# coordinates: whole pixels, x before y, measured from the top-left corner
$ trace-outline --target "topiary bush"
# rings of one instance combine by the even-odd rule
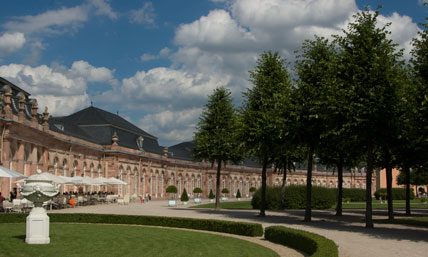
[[[223,188],[221,192],[224,194],[228,194],[229,192],[230,191],[226,188]]]
[[[199,230],[203,230],[220,232],[254,237],[263,235],[263,229],[261,224],[242,222],[236,222],[220,220],[185,218],[150,216],[119,215],[101,214],[62,214],[52,213],[49,214],[50,222],[69,223],[92,223],[115,224],[127,224],[140,225],[157,226],[170,227],[185,228]],[[7,215],[1,215],[0,223],[24,223],[28,214],[9,214]]]
[[[287,209],[304,209],[306,206],[306,186],[295,185],[291,185],[286,187],[285,191],[284,208]],[[312,196],[311,201],[313,209],[326,209],[331,208],[335,204],[336,200],[336,195],[334,190],[322,187],[312,187]],[[274,210],[279,209],[279,205],[281,197],[281,187],[266,187],[266,208],[269,210]],[[260,209],[261,193],[261,188],[254,193],[251,203],[254,209]]]
[[[182,202],[187,202],[189,199],[186,189],[184,189],[180,199]]]
[[[355,202],[361,202],[366,201],[366,195],[365,197],[366,191],[365,189],[347,188],[343,188],[342,191],[342,197],[345,198],[350,199],[350,201]],[[334,193],[337,194],[337,189],[332,189],[336,192]],[[343,199],[342,201],[344,201]]]
[[[254,187],[250,187],[249,192],[253,192],[252,193],[256,191],[257,189]]]
[[[194,194],[198,194],[202,193],[202,189],[198,187],[194,188],[193,192]]]
[[[265,239],[272,242],[282,244],[289,247],[302,251],[306,253],[310,256],[317,257],[338,257],[338,247],[333,241],[326,238],[320,235],[300,230],[293,229],[280,226],[273,226],[265,228]]]
[[[392,188],[392,199],[395,200],[405,200],[406,198],[406,189],[404,188]],[[386,188],[381,188],[376,191],[375,194],[374,193],[376,199],[379,200],[382,193],[383,194],[386,196],[387,194]],[[414,199],[415,196],[413,188],[410,188],[410,199]],[[385,199],[382,200],[386,200],[386,197]]]
[[[210,189],[209,195],[209,199],[214,199],[215,197],[215,196],[212,191],[212,189]]]
[[[241,194],[239,189],[238,189],[236,194],[236,198],[241,198]]]

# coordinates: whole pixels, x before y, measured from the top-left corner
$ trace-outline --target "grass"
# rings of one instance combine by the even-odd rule
[[[92,256],[96,257],[119,256],[241,256],[278,256],[275,252],[269,249],[247,241],[223,236],[198,232],[138,226],[87,224],[64,224],[50,223],[50,237],[51,243],[46,245],[30,245],[25,243],[25,223],[10,223],[8,224],[0,224],[0,256],[13,256],[17,257],[24,256]]]
[[[235,209],[248,210],[253,209],[251,203],[251,201],[232,201],[230,202],[220,202],[220,208],[223,209]],[[211,209],[215,208],[215,203],[208,203],[210,204],[205,204],[194,206],[192,207],[195,208]]]
[[[377,221],[381,223],[392,224],[400,224],[413,226],[422,227],[428,228],[428,217],[417,217],[415,218],[401,218],[397,219],[397,218],[392,221],[387,220],[387,219],[379,220]]]
[[[252,209],[251,201],[237,201],[235,202],[220,202],[220,209],[235,209],[248,210]],[[351,202],[349,203],[343,203],[342,206],[343,209],[366,209],[366,202]],[[419,199],[411,200],[411,208],[428,209],[428,203],[421,203]],[[393,205],[394,209],[405,209],[405,200],[394,200]],[[372,205],[373,209],[387,209],[387,204],[385,203],[381,204],[379,200],[374,200]],[[193,208],[211,209],[215,208],[215,203],[208,203],[210,204],[205,204],[194,206]],[[334,205],[331,209],[335,209]]]

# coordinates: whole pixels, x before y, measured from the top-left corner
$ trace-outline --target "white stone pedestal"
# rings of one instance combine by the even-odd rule
[[[50,244],[49,229],[49,218],[46,213],[45,209],[41,207],[34,207],[27,218],[26,223],[26,237],[25,242],[28,244]]]

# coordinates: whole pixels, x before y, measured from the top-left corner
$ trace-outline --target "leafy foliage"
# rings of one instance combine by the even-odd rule
[[[395,200],[405,200],[406,198],[406,193],[405,188],[392,188],[392,199]],[[387,191],[386,188],[381,188],[376,191],[374,195],[377,200],[379,200],[381,195],[387,195]],[[414,199],[415,195],[413,191],[413,188],[411,188],[411,190],[410,199]]]
[[[221,192],[224,194],[228,194],[229,192],[230,191],[226,188],[223,188]]]
[[[239,189],[238,189],[236,194],[236,198],[241,198],[241,194]]]
[[[299,186],[291,185],[286,187],[285,199],[283,201],[283,208],[288,209],[304,209],[306,206],[306,186]],[[334,205],[335,201],[335,190],[321,187],[314,187],[311,202],[311,208],[316,209],[326,209],[330,208]],[[267,209],[272,210],[276,210],[280,208],[281,192],[281,187],[267,187],[266,196]],[[254,209],[258,209],[260,202],[260,189],[254,193],[251,203]]]
[[[187,202],[189,199],[186,189],[184,189],[180,199],[182,202]]]
[[[210,189],[209,195],[209,199],[214,199],[215,197],[215,196],[212,191],[212,189]]]
[[[196,187],[195,189],[194,187],[193,193],[198,194],[202,193],[202,189],[198,187]]]
[[[166,193],[172,193],[174,194],[178,192],[177,187],[173,185],[171,185],[166,188]]]
[[[322,257],[326,256],[333,257],[339,257],[338,247],[333,241],[326,238],[322,236],[313,233],[295,229],[288,228],[281,226],[273,226],[265,228],[265,238],[269,241],[287,246],[304,252],[310,256]]]
[[[114,224],[129,224],[155,226],[187,228],[191,229],[213,231],[240,235],[249,236],[263,236],[263,229],[261,224],[242,222],[237,222],[218,220],[200,219],[152,216],[117,215],[101,214],[57,214],[51,213],[49,216],[51,222],[70,223],[91,223]],[[0,219],[0,223],[17,223],[26,221],[27,214],[13,214],[9,215],[3,215],[4,217]]]

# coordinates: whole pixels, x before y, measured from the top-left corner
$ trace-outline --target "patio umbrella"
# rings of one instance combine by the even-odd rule
[[[121,180],[117,179],[113,177],[112,177],[108,180],[112,181],[107,183],[110,184],[121,185],[125,185],[129,184]]]
[[[14,171],[2,166],[0,166],[0,177],[11,178],[26,178],[26,176],[15,171]]]

